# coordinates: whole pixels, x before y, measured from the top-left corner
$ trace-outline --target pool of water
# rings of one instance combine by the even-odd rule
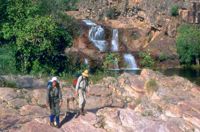
[[[158,70],[164,74],[164,75],[169,76],[177,75],[185,78],[196,84],[200,86],[200,70],[191,69],[191,68],[184,69],[172,68],[173,69],[160,70]]]
[[[184,67],[184,69],[178,68],[173,68],[169,69],[164,69],[156,70],[162,73],[167,76],[171,76],[176,75],[183,77],[200,86],[200,70],[197,70],[189,68],[185,69]],[[138,74],[138,76],[141,72],[141,70],[137,69],[139,70],[112,70],[112,72],[121,73],[127,72],[129,73]]]

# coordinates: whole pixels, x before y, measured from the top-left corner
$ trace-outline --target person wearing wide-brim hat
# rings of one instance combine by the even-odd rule
[[[77,115],[78,116],[79,114],[84,115],[84,110],[86,102],[86,92],[88,92],[87,90],[88,84],[88,80],[89,74],[88,70],[86,70],[81,74],[83,75],[79,76],[77,81],[76,88],[76,95],[78,95],[79,99],[79,111]]]

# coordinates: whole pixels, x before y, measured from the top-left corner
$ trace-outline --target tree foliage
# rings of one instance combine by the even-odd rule
[[[16,46],[16,52],[15,56],[17,69],[22,72],[27,73],[39,71],[43,71],[47,73],[57,74],[66,71],[70,70],[69,63],[69,57],[64,55],[64,48],[71,46],[73,32],[71,30],[67,30],[68,27],[65,27],[61,20],[64,15],[66,8],[62,5],[63,3],[68,4],[65,0],[34,0],[36,1],[30,0],[12,0],[6,1],[8,0],[3,1],[1,0],[2,5],[0,5],[0,11],[4,10],[6,15],[0,14],[4,21],[0,22],[0,27],[1,31],[0,38],[1,40],[4,39],[9,43]],[[77,0],[68,0],[68,2],[71,1],[71,4]]]
[[[179,55],[180,61],[181,63],[189,65],[194,64],[199,64],[200,54],[200,27],[196,25],[192,25],[184,24],[185,25],[181,25],[178,30],[178,35],[176,41],[177,51]]]

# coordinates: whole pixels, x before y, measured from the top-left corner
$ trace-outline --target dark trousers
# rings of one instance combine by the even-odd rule
[[[60,123],[60,121],[59,116],[56,116],[52,114],[50,116],[50,122],[53,123],[55,118],[56,118],[56,124],[59,125]]]

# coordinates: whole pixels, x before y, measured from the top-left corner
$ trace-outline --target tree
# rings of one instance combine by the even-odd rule
[[[41,8],[43,7],[42,2],[49,2],[45,0],[40,1],[38,0],[35,1],[31,0],[8,0],[6,7],[7,21],[3,22],[2,27],[3,38],[9,41],[10,44],[16,45],[16,56],[15,54],[17,65],[17,69],[25,73],[29,73],[33,71],[42,70],[48,73],[57,74],[62,72],[70,70],[70,62],[69,57],[64,55],[64,49],[69,46],[71,46],[72,37],[71,35],[62,24],[57,21],[56,17],[52,12],[48,13],[46,11],[48,10]],[[52,5],[52,11],[56,11],[56,14],[62,13],[65,11],[61,9],[56,10]],[[56,2],[62,1],[64,0],[52,1],[50,0],[51,4],[53,4]]]
[[[178,35],[176,41],[177,51],[179,55],[180,61],[181,63],[189,65],[194,64],[195,64],[199,65],[200,53],[200,27],[196,25],[194,25],[184,24],[180,26],[178,30]]]
[[[6,6],[7,8],[7,0],[0,0],[0,46],[3,42],[5,40],[3,38],[2,27],[4,22],[6,21],[7,17]]]

